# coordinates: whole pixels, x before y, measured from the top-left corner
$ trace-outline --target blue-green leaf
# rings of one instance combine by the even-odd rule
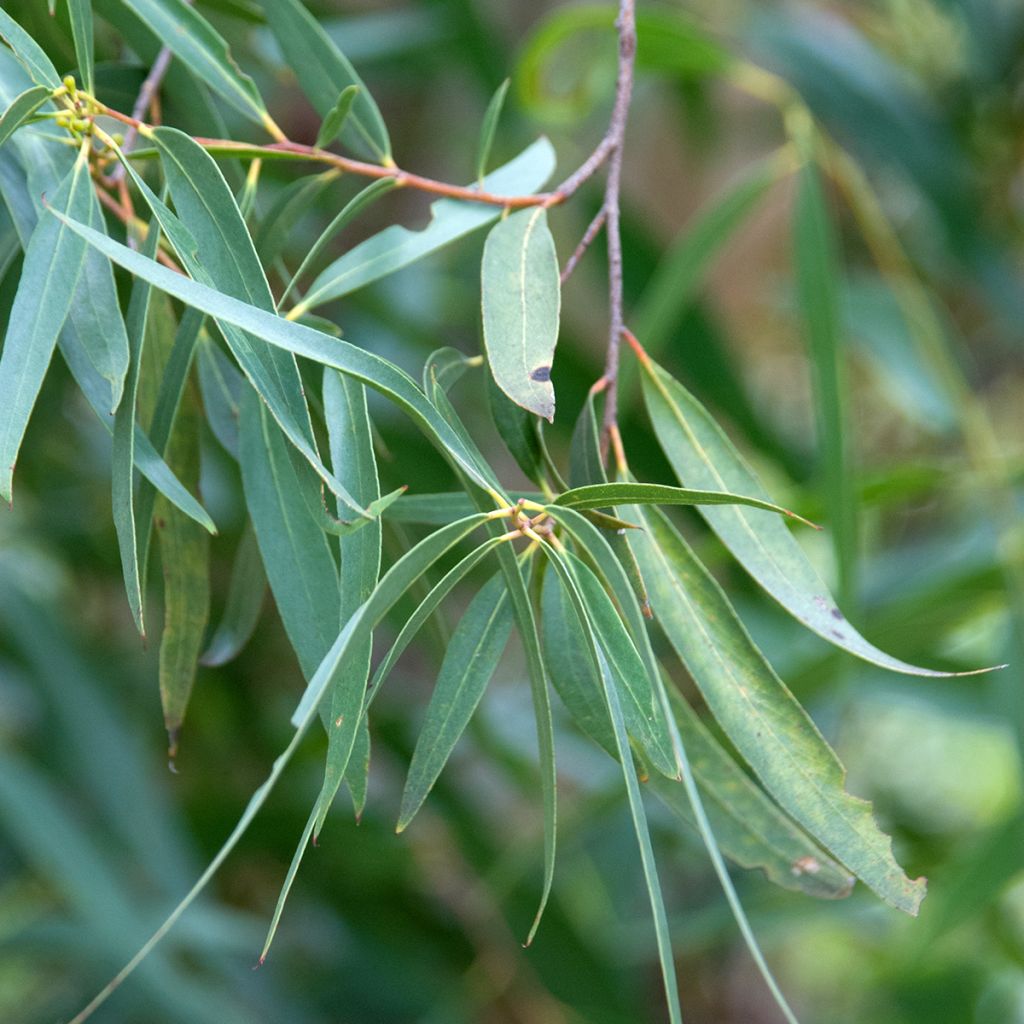
[[[0,147],[6,141],[15,130],[41,106],[48,100],[51,94],[51,90],[45,86],[36,85],[29,88],[17,96],[5,110],[0,118]]]

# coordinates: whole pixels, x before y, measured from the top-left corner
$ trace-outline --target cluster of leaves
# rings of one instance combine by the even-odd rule
[[[381,113],[350,63],[297,0],[267,1],[262,14],[322,122],[316,149],[339,143],[380,173],[343,206],[294,273],[280,259],[288,226],[338,173],[300,175],[264,213],[254,199],[262,160],[308,158],[308,151],[198,139],[172,127],[142,128],[142,146],[125,154],[108,118],[114,107],[92,58],[92,4],[69,3],[79,82],[66,80],[12,16],[0,11],[0,147],[0,190],[7,210],[3,270],[22,260],[0,361],[0,493],[10,501],[15,461],[55,348],[112,439],[112,503],[128,603],[140,632],[147,628],[146,579],[155,534],[165,581],[159,688],[174,751],[198,664],[220,665],[238,655],[252,634],[268,584],[308,685],[292,716],[293,737],[209,868],[129,968],[161,938],[235,846],[316,721],[328,735],[323,782],[282,890],[263,952],[269,947],[299,862],[345,783],[359,815],[367,798],[371,704],[397,660],[456,585],[471,582],[475,594],[452,637],[412,756],[399,813],[399,831],[414,819],[479,704],[514,629],[523,648],[536,717],[544,827],[544,882],[531,938],[541,919],[556,867],[556,765],[550,689],[554,689],[581,730],[620,764],[651,904],[670,1012],[679,1019],[671,945],[641,791],[649,789],[703,838],[748,944],[786,1016],[793,1019],[757,947],[720,855],[812,897],[841,898],[858,878],[888,904],[914,915],[925,883],[907,879],[865,803],[845,793],[843,767],[747,632],[725,593],[662,507],[694,505],[740,566],[796,620],[834,645],[882,668],[922,676],[950,675],[906,664],[871,645],[845,617],[755,474],[707,409],[655,360],[684,281],[692,290],[708,260],[780,174],[797,172],[798,298],[815,369],[815,394],[840,592],[851,592],[855,543],[838,343],[836,248],[820,176],[844,158],[785,87],[706,43],[661,51],[649,45],[687,30],[661,15],[640,17],[641,68],[687,56],[693,73],[725,75],[775,97],[785,111],[791,142],[754,171],[692,230],[636,321],[635,355],[647,414],[676,484],[637,482],[620,450],[609,480],[595,387],[576,424],[567,469],[549,455],[542,420],[554,417],[554,365],[561,291],[548,208],[536,201],[514,211],[470,199],[438,198],[422,231],[391,225],[317,269],[332,238],[398,182]],[[386,359],[344,339],[316,310],[490,225],[480,274],[485,361],[444,347],[427,359],[420,382]],[[235,66],[217,29],[184,0],[130,0],[102,12],[128,40],[145,31],[165,42],[193,81],[282,142],[253,81]],[[247,519],[223,619],[207,642],[209,514],[195,496],[201,417],[241,471]],[[402,410],[448,462],[461,490],[442,494],[381,493],[367,388]],[[493,425],[535,492],[510,492],[460,420],[448,392],[464,374],[484,374]],[[503,90],[484,122],[478,164],[480,191],[514,198],[536,195],[554,171],[554,151],[544,139],[486,175]],[[383,658],[373,656],[374,629],[417,586],[425,591]],[[386,565],[382,520],[432,528]],[[715,720],[711,728],[675,684],[681,666]],[[614,12],[603,9],[570,16],[609,29]],[[126,304],[119,300],[115,266],[132,281]],[[251,170],[238,188],[228,183],[238,161]],[[100,196],[118,216],[104,217]]]

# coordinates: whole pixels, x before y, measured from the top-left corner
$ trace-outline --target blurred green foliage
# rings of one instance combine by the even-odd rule
[[[908,872],[931,880],[920,919],[906,920],[859,889],[846,901],[822,904],[737,871],[736,884],[783,987],[803,1020],[845,1024],[1011,1024],[1024,1021],[1024,816],[1020,806],[1024,717],[1024,540],[1020,525],[1024,440],[1022,330],[1024,319],[1024,8],[1014,0],[855,0],[766,6],[745,0],[641,5],[640,72],[628,140],[624,199],[628,318],[644,307],[678,236],[785,140],[777,110],[724,70],[736,54],[779,74],[863,168],[931,300],[936,325],[906,320],[904,265],[881,262],[842,188],[830,185],[827,199],[839,228],[844,399],[853,425],[848,484],[861,498],[857,577],[848,616],[873,641],[904,660],[954,669],[1010,661],[1004,673],[944,681],[896,677],[836,652],[787,618],[730,565],[696,515],[678,519],[733,595],[752,634],[851,767],[851,789],[871,799]],[[615,767],[560,719],[561,849],[552,905],[533,946],[523,950],[542,869],[533,726],[518,654],[509,656],[416,824],[399,838],[393,832],[405,771],[447,636],[440,624],[377,702],[369,801],[357,828],[342,800],[298,877],[275,951],[257,973],[250,970],[319,778],[322,749],[311,741],[213,886],[97,1022],[631,1022],[663,1019],[653,945],[635,847]],[[64,370],[54,368],[29,428],[14,510],[0,512],[0,1019],[33,1024],[73,1013],[136,949],[215,851],[283,743],[302,677],[269,601],[251,643],[235,663],[200,671],[174,774],[166,771],[155,647],[141,651],[124,597],[109,504],[109,443]],[[480,122],[496,87],[513,75],[493,158],[501,163],[545,131],[567,172],[602,133],[615,76],[610,7],[561,35],[551,27],[584,8],[478,0],[310,4],[359,69],[384,111],[400,165],[450,181],[474,179]],[[716,411],[783,503],[831,523],[828,485],[816,456],[810,372],[801,338],[790,224],[795,182],[784,172],[770,181],[714,261],[662,321],[658,358]],[[650,803],[688,1022],[766,1024],[780,1019],[749,963],[698,840],[682,838]],[[329,307],[347,333],[412,371],[440,343],[478,351],[480,235]],[[567,451],[574,417],[603,363],[605,268],[595,247],[566,288],[556,370],[560,414],[548,439],[559,458]],[[311,142],[319,126],[248,0],[200,0],[293,138]],[[214,619],[223,607],[239,533],[237,469],[205,435],[200,490],[222,533],[212,540]],[[451,473],[392,407],[370,399],[383,451],[402,452],[401,476],[382,458],[382,489],[448,490]],[[96,0],[97,90],[127,110],[155,53],[151,40],[121,40],[104,17],[117,0]],[[341,178],[288,231],[282,255],[293,268],[358,184]],[[62,71],[75,67],[64,3],[52,21],[42,0],[9,3]],[[622,423],[638,477],[670,481],[633,389]],[[208,104],[173,66],[165,92],[165,120],[210,135]],[[456,388],[454,401],[508,482],[521,480],[478,403]],[[597,189],[551,218],[560,253],[568,254],[596,207]],[[255,200],[267,210],[291,179],[287,166],[267,164]],[[17,253],[0,253],[0,313],[6,317],[18,276]],[[377,207],[334,246],[334,254],[385,224]],[[836,572],[827,538],[802,538],[833,583]],[[426,198],[401,194],[401,221],[422,224]],[[230,109],[213,109],[244,134]],[[392,524],[384,545],[403,544]]]

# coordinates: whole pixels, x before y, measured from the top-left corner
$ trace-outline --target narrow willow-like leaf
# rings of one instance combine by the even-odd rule
[[[0,119],[0,147],[13,134],[16,129],[50,98],[51,90],[45,86],[36,85],[19,94],[4,111]]]
[[[254,528],[250,519],[246,525],[236,552],[230,580],[227,602],[220,621],[200,660],[201,665],[213,667],[225,664],[237,657],[252,635],[258,622],[264,603],[268,583]]]
[[[505,79],[496,90],[488,104],[481,126],[480,138],[478,147],[477,164],[477,180],[482,184],[485,174],[497,128],[510,84],[510,79]]]
[[[492,420],[501,439],[526,477],[539,486],[546,486],[548,478],[538,427],[539,421],[524,409],[510,400],[497,385],[492,374],[488,372],[486,385],[488,405]]]
[[[134,483],[136,423],[135,416],[141,361],[149,314],[151,286],[137,278],[133,285],[127,316],[127,331],[130,347],[130,359],[124,394],[114,418],[112,441],[111,476],[112,509],[129,607],[140,634],[145,635],[141,574],[139,569],[137,524],[135,518],[135,492]],[[143,252],[149,259],[155,256],[159,242],[159,230],[152,225],[144,244]]]
[[[376,103],[352,65],[319,24],[298,0],[260,0],[268,23],[283,53],[287,63],[295,73],[304,92],[321,117],[325,119],[339,101],[339,94],[349,86],[355,86],[358,90],[343,132],[343,140],[358,151],[384,164],[391,164],[391,149],[387,130]]]
[[[801,168],[795,208],[794,241],[797,295],[813,373],[815,406],[819,452],[819,472],[823,480],[837,570],[839,596],[847,604],[855,595],[858,531],[858,513],[857,480],[847,435],[849,424],[843,397],[846,391],[840,342],[838,291],[840,273],[837,242],[826,204],[819,172],[815,164],[809,163]]]
[[[574,571],[556,551],[546,544],[543,551],[555,569],[572,603],[585,637],[592,664],[599,673],[608,714],[612,724],[618,758],[623,772],[631,814],[641,856],[641,861],[653,917],[661,970],[671,1024],[682,1024],[670,932],[640,788],[630,752],[628,734],[612,671],[602,650],[599,631],[589,619],[587,607],[578,588]]]
[[[234,108],[257,123],[266,126],[272,125],[262,99],[251,78],[239,70],[230,54],[227,44],[208,21],[184,0],[122,0],[184,64],[187,68]]]
[[[605,483],[607,479],[604,462],[601,454],[600,435],[596,405],[596,394],[590,390],[575,424],[570,445],[569,468],[569,482],[574,488]]]
[[[938,677],[952,674],[913,666],[884,653],[864,639],[845,618],[806,555],[780,519],[764,510],[736,506],[701,506],[699,510],[729,550],[753,578],[792,615],[828,641],[869,662],[906,674]],[[709,413],[686,389],[649,358],[642,358],[644,396],[659,442],[683,486],[725,490],[769,500],[758,479]]]
[[[92,0],[68,0],[68,8],[76,57],[81,80],[87,92],[94,95],[93,17]]]
[[[484,338],[490,368],[497,384],[515,403],[545,419],[553,420],[555,404],[554,391],[550,378],[559,325],[560,305],[559,266],[544,207],[513,212],[492,229],[485,244],[482,267],[482,295]]]
[[[855,879],[792,822],[721,746],[683,697],[674,690],[669,690],[669,697],[681,738],[718,844],[729,859],[746,869],[761,869],[774,884],[819,898],[840,899],[850,894]],[[648,783],[649,788],[684,822],[694,826],[693,812],[684,787],[658,776],[653,776]]]
[[[213,159],[196,142],[177,130],[162,128],[155,132],[170,190],[182,221],[198,247],[197,257],[190,254],[183,239],[179,250],[177,227],[150,192],[147,196],[164,229],[191,274],[201,280],[207,280],[222,291],[268,312],[274,309],[273,298],[251,239],[235,200]],[[351,512],[363,517],[363,510],[323,465],[318,452],[294,356],[254,343],[243,333],[221,326],[226,342],[291,442]]]
[[[209,614],[209,544],[207,532],[161,498],[156,505],[156,532],[159,539],[164,585],[164,624],[159,657],[159,685],[165,725],[168,733],[170,757],[175,757],[180,733],[193,687]],[[187,486],[199,483],[199,416],[194,397],[186,396],[181,409],[182,428],[174,437],[168,450],[168,462]]]
[[[335,104],[324,117],[316,138],[315,144],[316,148],[324,148],[330,145],[342,131],[360,90],[360,86],[352,84],[342,89]]]
[[[26,250],[17,292],[12,306],[0,362],[0,498],[11,502],[14,467],[29,419],[70,306],[85,255],[82,241],[59,220],[43,216],[38,222]],[[71,171],[52,198],[53,207],[79,220],[89,222],[92,187],[88,171],[87,154],[84,147]]]
[[[486,488],[470,456],[464,451],[457,435],[433,407],[409,376],[388,361],[346,342],[276,316],[167,269],[87,227],[54,211],[53,215],[109,258],[130,272],[144,278],[161,290],[222,321],[234,325],[274,346],[308,358],[352,376],[382,393],[404,409],[450,459],[475,482]]]
[[[35,84],[54,90],[61,86],[61,79],[52,63],[36,42],[10,15],[0,8],[0,35],[10,47],[18,61],[25,69]]]
[[[498,218],[501,209],[486,204],[466,202],[444,198],[431,203],[428,227],[418,231],[412,231],[400,225],[392,225],[351,249],[324,269],[312,283],[306,296],[288,315],[294,319],[307,310],[341,297],[399,270]],[[488,175],[483,184],[486,191],[511,196],[531,194],[542,186],[554,170],[555,160],[554,151],[548,139],[540,138],[512,161]]]
[[[690,672],[725,733],[777,801],[852,872],[890,905],[915,915],[925,890],[925,880],[910,881],[893,858],[890,839],[878,830],[867,802],[845,793],[843,768],[809,717],[768,664],[743,627],[717,582],[712,578],[661,511],[649,508],[635,509],[646,529],[629,537],[649,587],[651,601],[662,630]]]
[[[324,371],[323,390],[324,417],[328,428],[332,465],[335,474],[360,503],[372,508],[380,498],[380,488],[364,385],[328,369]],[[382,528],[379,518],[363,528],[340,538],[340,617],[343,624],[369,597],[379,579],[382,551]],[[327,716],[329,741],[324,788],[332,790],[329,798],[322,799],[313,834],[316,839],[343,775],[347,778],[358,815],[367,787],[365,771],[369,768],[369,734],[365,719],[357,735],[357,742],[365,747],[364,755],[349,762],[347,774],[342,768],[335,778],[335,769],[343,757],[347,760],[349,755],[340,750],[334,738],[338,732],[328,724],[344,711],[341,705],[335,715],[334,702],[335,690]],[[372,637],[367,637],[360,656],[353,656],[354,681],[344,684],[366,689],[371,667]]]
[[[503,576],[498,572],[478,593],[470,603],[451,638],[415,747],[403,792],[397,827],[399,833],[410,824],[439,776],[474,712],[504,652],[511,630],[513,617]]]
[[[264,266],[268,268],[281,253],[297,223],[321,196],[326,188],[340,177],[340,172],[332,168],[322,173],[302,177],[285,187],[261,219],[254,237],[254,246]]]
[[[283,306],[299,281],[315,261],[329,242],[366,207],[391,190],[396,187],[394,179],[387,178],[372,182],[353,197],[335,216],[313,244],[285,288],[278,304],[278,309]],[[290,314],[293,318],[307,320],[309,304],[305,302],[301,304],[302,312]]]
[[[250,388],[241,403],[240,438],[240,461],[246,499],[268,579],[280,616],[305,678],[309,681],[336,637],[340,624],[340,603],[337,568],[327,537],[312,519],[299,494],[293,465],[288,456],[286,442]]]
[[[628,482],[610,482],[576,487],[559,495],[554,501],[555,505],[581,510],[606,507],[622,504],[687,505],[716,505],[739,504],[761,509],[792,518],[809,525],[814,525],[787,509],[763,500],[721,491],[703,491],[664,485]]]

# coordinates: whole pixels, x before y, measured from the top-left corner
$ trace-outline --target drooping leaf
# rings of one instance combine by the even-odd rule
[[[145,630],[141,576],[139,565],[138,534],[135,516],[135,465],[136,403],[144,342],[149,318],[151,287],[144,281],[135,279],[128,308],[127,329],[130,345],[130,360],[123,399],[114,416],[111,467],[111,486],[112,508],[128,602],[138,630],[144,636]],[[152,225],[144,244],[143,252],[150,259],[155,255],[159,241],[159,230]],[[110,272],[109,261],[105,269]]]
[[[95,94],[94,76],[92,0],[68,0],[68,7],[76,57],[82,83],[89,94]]]
[[[324,148],[330,145],[342,131],[360,90],[360,86],[352,84],[342,89],[335,104],[324,117],[315,142],[316,148]]]
[[[495,426],[501,439],[527,478],[539,486],[544,486],[548,478],[539,431],[539,421],[527,411],[507,397],[495,382],[493,374],[488,373],[486,386],[488,406]]]
[[[423,230],[413,231],[399,225],[393,225],[354,247],[322,271],[312,283],[306,296],[288,315],[293,319],[310,309],[341,297],[399,270],[498,218],[501,211],[498,207],[449,199],[437,199],[430,207],[430,223]],[[531,194],[541,187],[555,169],[554,150],[547,139],[541,138],[512,161],[488,175],[484,182],[484,189],[491,193],[514,196]]]
[[[844,769],[810,718],[770,667],[741,624],[723,592],[664,515],[656,508],[636,507],[636,514],[646,527],[629,537],[644,574],[658,623],[694,679],[727,736],[781,806],[828,849],[830,853],[890,905],[914,915],[924,895],[925,880],[910,881],[893,858],[890,839],[877,829],[868,803],[844,792]]]
[[[504,105],[511,79],[506,78],[496,90],[488,104],[481,126],[477,160],[477,179],[481,184],[484,179],[498,124]]]
[[[236,552],[229,585],[228,597],[221,619],[200,660],[201,665],[212,667],[223,665],[234,659],[246,645],[257,625],[264,603],[267,587],[267,578],[254,529],[250,520],[246,525]]]
[[[358,151],[383,164],[391,164],[391,149],[387,130],[376,103],[353,66],[299,0],[260,0],[268,23],[289,65],[294,71],[304,92],[322,119],[326,118],[339,101],[339,96],[348,86],[355,86],[358,91],[353,100],[351,113],[343,130],[343,140]]]
[[[43,86],[52,91],[61,87],[61,79],[53,65],[42,49],[35,41],[4,9],[0,7],[0,35],[11,48],[15,56],[36,85]]]
[[[260,220],[254,236],[254,246],[264,266],[268,268],[280,254],[296,224],[321,196],[326,188],[340,177],[340,172],[332,168],[319,174],[302,177],[286,186]]]
[[[160,497],[155,510],[156,533],[159,539],[164,585],[164,629],[161,639],[159,663],[160,692],[171,758],[177,753],[178,739],[192,691],[209,615],[209,596],[208,533]],[[182,428],[172,438],[168,451],[169,463],[186,485],[196,486],[199,473],[198,430],[199,420],[195,397],[189,394],[183,402],[181,410]]]
[[[600,431],[596,407],[597,396],[590,390],[575,424],[570,445],[569,466],[569,482],[573,488],[589,485],[598,485],[606,482],[607,478],[604,462],[601,452]]]
[[[18,127],[47,101],[51,94],[51,90],[45,86],[37,85],[29,88],[17,96],[0,117],[0,147],[11,136]]]
[[[53,217],[43,217],[38,222],[27,247],[0,360],[0,498],[11,502],[14,466],[29,419],[70,306],[86,251],[81,240],[65,224]],[[90,218],[91,182],[89,176],[86,150],[84,148],[69,174],[52,198],[53,207],[87,223]]]
[[[916,667],[889,656],[865,640],[845,618],[802,549],[779,518],[765,510],[734,506],[702,506],[698,509],[736,559],[790,614],[827,640],[865,660],[896,671],[923,676],[944,676],[950,674]],[[659,442],[683,486],[725,490],[769,500],[757,478],[713,418],[693,396],[651,359],[641,359],[645,400]]]
[[[477,594],[467,608],[452,636],[416,743],[403,792],[397,829],[400,833],[410,824],[439,776],[476,708],[504,652],[512,627],[512,612],[503,576],[498,572]]]
[[[234,108],[257,123],[267,127],[273,124],[256,87],[251,78],[240,70],[231,56],[226,42],[206,19],[184,0],[122,0],[184,64],[187,68]]]
[[[301,355],[354,377],[384,394],[406,411],[450,459],[480,485],[486,487],[456,434],[428,401],[409,376],[389,362],[349,343],[276,316],[167,269],[80,223],[64,218],[64,223],[110,259],[174,297],[226,323],[232,324],[278,348]]]
[[[559,266],[544,207],[513,212],[492,229],[485,244],[482,268],[482,294],[484,337],[489,366],[496,382],[505,394],[520,406],[548,420],[553,420],[555,403],[551,372],[559,326],[560,298]]]
[[[201,334],[198,343],[198,372],[204,408],[209,426],[220,444],[237,461],[239,457],[238,446],[239,408],[242,394],[247,385],[243,376],[210,338]]]
[[[840,349],[840,331],[838,301],[839,271],[837,245],[817,167],[809,162],[800,171],[795,211],[794,238],[797,293],[813,374],[815,411],[818,436],[819,474],[823,480],[837,570],[838,594],[847,605],[855,595],[858,536],[857,476],[850,455],[849,420],[845,410],[843,358]]]

